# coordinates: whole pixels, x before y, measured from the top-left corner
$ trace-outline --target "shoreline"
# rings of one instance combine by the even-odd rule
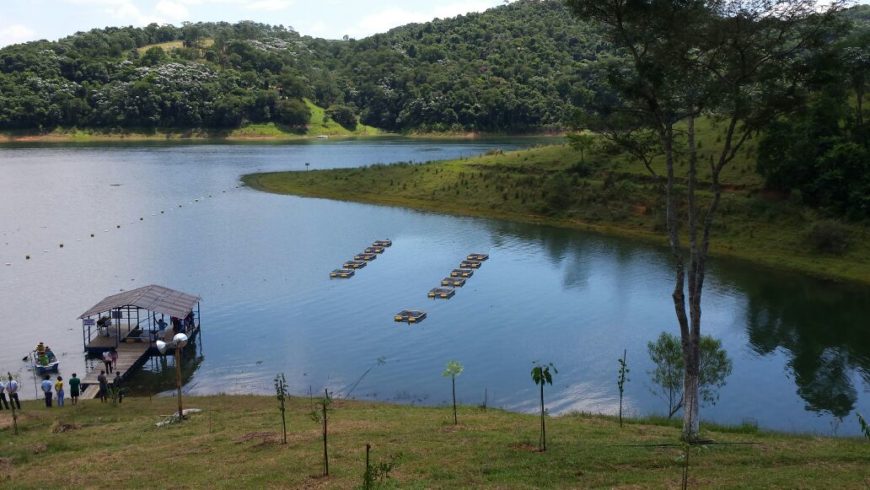
[[[62,144],[136,142],[201,142],[212,141],[235,142],[293,142],[331,140],[398,138],[442,140],[469,140],[505,138],[561,138],[565,136],[565,132],[551,132],[512,134],[508,133],[454,132],[437,133],[423,132],[395,133],[379,132],[374,134],[365,132],[341,134],[320,133],[304,134],[266,132],[246,134],[243,127],[237,130],[221,131],[211,131],[198,129],[145,132],[134,131],[117,133],[83,130],[60,130],[47,133],[17,132],[0,133],[0,145],[13,144],[41,143]]]
[[[451,215],[503,220],[521,223],[571,229],[637,240],[656,246],[667,247],[666,237],[661,233],[646,228],[605,221],[591,222],[576,218],[546,216],[529,212],[525,213],[465,203],[461,199],[445,200],[422,199],[397,193],[389,194],[372,189],[368,191],[348,190],[332,186],[334,181],[326,176],[338,174],[347,175],[348,169],[322,170],[306,175],[302,172],[255,173],[243,175],[240,179],[244,185],[258,191],[271,193],[405,208]],[[801,274],[827,281],[864,286],[870,285],[869,264],[851,262],[849,258],[819,254],[795,255],[793,250],[782,248],[754,248],[736,240],[718,239],[714,236],[710,251],[711,256],[743,261],[753,265],[783,272]],[[469,161],[453,160],[428,163],[439,169],[442,175],[450,172],[449,166],[462,166]],[[347,176],[348,182],[353,183],[354,176]],[[774,226],[768,232],[778,232]],[[862,241],[860,235],[855,241]],[[302,179],[321,179],[316,181]]]

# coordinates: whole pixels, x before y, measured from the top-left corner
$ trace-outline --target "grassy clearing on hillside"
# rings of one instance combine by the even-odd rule
[[[681,473],[681,448],[676,444],[679,428],[629,421],[622,430],[612,418],[580,415],[555,417],[548,422],[548,452],[537,453],[538,421],[537,416],[466,407],[459,409],[459,426],[453,426],[451,408],[427,408],[335,400],[330,413],[330,476],[323,479],[321,427],[308,416],[311,407],[307,399],[290,399],[288,406],[288,445],[280,444],[281,420],[274,397],[216,396],[186,399],[186,406],[205,410],[181,424],[158,428],[154,424],[175,408],[174,398],[130,398],[117,407],[91,400],[74,407],[43,409],[38,402],[27,402],[20,421],[21,435],[13,436],[9,411],[0,412],[0,477],[7,488],[95,487],[106,488],[269,488],[306,487],[359,488],[363,482],[365,443],[373,445],[373,464],[397,458],[386,486],[396,488],[443,488],[474,487],[510,488],[619,487],[669,488],[678,487]],[[866,488],[870,483],[870,444],[855,438],[843,439],[764,433],[705,427],[704,435],[718,442],[691,450],[690,488]]]
[[[663,206],[657,184],[640,164],[628,162],[624,157],[594,154],[582,162],[579,153],[566,145],[555,145],[508,153],[496,152],[471,158],[419,165],[399,164],[323,171],[245,175],[244,182],[254,188],[271,192],[419,208],[450,213],[492,217],[592,230],[644,238],[665,243]],[[734,256],[773,267],[804,272],[823,277],[870,283],[870,231],[865,224],[844,224],[849,245],[845,253],[837,255],[818,252],[808,240],[810,227],[824,218],[812,209],[761,191],[761,180],[752,167],[754,147],[751,143],[722,175],[726,190],[714,228],[711,248],[714,255]],[[715,145],[715,136],[708,132],[701,135],[702,147]],[[710,198],[709,194],[700,192],[701,202]],[[708,170],[699,173],[703,181]]]
[[[159,47],[166,52],[173,50],[178,49],[183,47],[183,41],[178,40],[176,41],[168,41],[168,42],[152,44],[137,48],[137,52],[141,55],[148,51],[150,48]],[[198,40],[198,47],[202,49],[210,47],[214,44],[214,40],[210,38]]]
[[[330,136],[376,135],[381,134],[379,129],[359,123],[355,131],[351,131],[343,127],[331,119],[325,116],[325,109],[316,105],[308,99],[303,99],[311,112],[306,134],[310,136],[317,136],[321,135]]]

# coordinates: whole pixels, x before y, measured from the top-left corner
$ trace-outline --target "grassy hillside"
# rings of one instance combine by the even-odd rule
[[[287,413],[288,445],[280,444],[281,420],[274,397],[217,396],[186,399],[186,406],[204,410],[183,423],[160,428],[154,424],[176,407],[174,398],[131,398],[116,407],[94,401],[48,410],[28,401],[19,421],[21,435],[13,436],[9,411],[0,412],[0,476],[5,488],[91,487],[96,488],[271,488],[306,487],[361,488],[366,443],[372,444],[372,464],[394,461],[384,486],[392,488],[564,488],[569,487],[678,488],[681,476],[681,448],[676,442],[679,428],[629,420],[623,429],[611,418],[575,415],[551,418],[548,422],[548,451],[536,452],[539,422],[536,416],[461,406],[458,426],[452,425],[452,412],[447,408],[423,408],[336,400],[329,415],[330,477],[322,477],[321,427],[308,416],[312,408],[306,399],[290,399]],[[866,488],[870,483],[870,443],[863,440],[783,435],[705,426],[704,435],[716,442],[691,450],[690,488]]]
[[[242,178],[247,185],[265,191],[417,208],[460,214],[502,218],[640,237],[664,244],[664,218],[657,185],[644,168],[622,157],[593,153],[582,160],[578,152],[565,144],[506,153],[496,152],[473,158],[417,165],[401,164],[325,171],[254,174]],[[816,223],[830,223],[816,211],[780,196],[762,192],[762,178],[754,172],[754,147],[750,144],[723,174],[722,179],[727,191],[723,197],[711,247],[713,254],[733,256],[777,268],[796,270],[818,276],[870,283],[870,230],[863,224],[833,224],[847,235],[848,246],[844,253],[836,255],[819,251],[811,230]],[[700,137],[702,152],[710,150],[716,144],[715,129],[708,127]]]

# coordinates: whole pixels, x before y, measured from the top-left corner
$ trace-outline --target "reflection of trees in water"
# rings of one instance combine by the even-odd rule
[[[529,248],[536,251],[541,250],[546,254],[546,258],[555,266],[565,265],[563,284],[565,288],[577,288],[582,289],[589,286],[589,277],[593,271],[592,264],[595,258],[611,262],[615,267],[615,279],[617,283],[630,282],[630,274],[623,273],[639,259],[638,252],[645,254],[640,259],[647,263],[664,264],[669,260],[667,252],[663,249],[622,238],[604,236],[593,233],[553,227],[498,221],[487,221],[490,226],[494,246],[506,246],[511,240],[506,237],[520,240]],[[669,294],[669,288],[664,288],[662,294]]]
[[[829,413],[837,417],[845,417],[854,409],[858,394],[850,376],[856,371],[870,386],[870,296],[870,288],[832,283],[754,266],[745,262],[717,259],[711,265],[707,287],[724,290],[722,294],[736,294],[743,297],[746,304],[746,331],[751,348],[760,355],[768,355],[780,348],[787,353],[799,396],[806,402],[808,410]],[[666,250],[633,241],[550,227],[495,221],[488,221],[495,246],[507,246],[513,239],[532,250],[543,250],[554,266],[566,265],[563,286],[567,288],[588,288],[594,257],[612,262],[616,283],[629,291],[632,279],[629,269],[640,260],[648,267],[667,267],[669,258]],[[669,293],[670,289],[663,285],[663,294]]]
[[[851,380],[852,373],[857,371],[865,381],[870,380],[870,328],[866,319],[870,317],[870,291],[864,287],[829,283],[789,274],[763,270],[740,264],[721,263],[713,269],[716,279],[742,292],[746,300],[746,327],[750,345],[759,355],[767,355],[779,348],[787,352],[790,357],[788,365],[793,372],[798,394],[806,402],[808,411],[827,412],[842,419],[854,409],[857,398],[857,391]]]

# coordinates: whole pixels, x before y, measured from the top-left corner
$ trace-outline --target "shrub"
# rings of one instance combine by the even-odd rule
[[[843,253],[848,249],[849,241],[849,234],[848,229],[838,222],[833,220],[816,221],[811,227],[807,234],[807,239],[814,249],[819,252],[839,255]]]

